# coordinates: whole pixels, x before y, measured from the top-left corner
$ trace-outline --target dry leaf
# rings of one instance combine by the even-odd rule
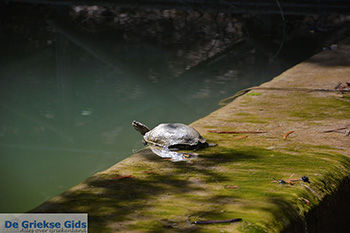
[[[289,135],[295,132],[296,131],[289,131],[287,132],[283,135],[283,139],[286,140]]]

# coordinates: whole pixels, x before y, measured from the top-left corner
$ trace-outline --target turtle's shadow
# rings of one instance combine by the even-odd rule
[[[252,159],[256,156],[225,149],[220,153],[215,152],[202,154],[205,150],[196,151],[201,155],[198,158],[193,160],[193,163],[179,162],[175,163],[161,158],[153,153],[149,148],[145,149],[134,155],[125,162],[121,162],[123,168],[119,167],[106,175],[98,174],[89,178],[77,187],[62,193],[59,197],[49,201],[32,210],[31,212],[63,212],[67,213],[72,212],[83,212],[89,214],[89,229],[95,232],[104,232],[114,229],[118,229],[128,223],[129,219],[136,219],[141,215],[154,208],[163,208],[158,205],[158,199],[169,198],[167,195],[194,195],[194,193],[205,193],[207,185],[228,181],[230,178],[228,174],[218,171],[214,167],[219,164],[240,162],[242,160]],[[175,204],[174,208],[184,208]],[[119,177],[122,175],[126,177]]]
[[[205,180],[212,180],[216,182],[222,182],[231,179],[224,174],[226,173],[217,172],[214,168],[222,164],[232,164],[237,163],[241,161],[245,161],[258,158],[259,156],[253,153],[243,152],[234,150],[227,148],[219,148],[220,152],[206,152],[205,149],[195,151],[199,154],[198,158],[190,159],[187,161],[173,162],[168,159],[162,158],[152,152],[149,148],[146,148],[138,153],[144,161],[159,163],[160,167],[163,167],[169,169],[173,169],[172,174],[174,176],[187,173],[194,173],[201,174],[208,179]]]
[[[146,148],[137,153],[140,155],[146,160],[152,162],[157,162],[168,163],[178,165],[188,164],[190,162],[201,164],[207,166],[215,166],[219,164],[228,163],[233,163],[241,161],[245,161],[251,159],[255,159],[260,156],[253,153],[238,151],[228,148],[220,148],[220,152],[216,151],[211,152],[207,152],[206,149],[207,148],[194,151],[188,151],[193,152],[198,154],[198,158],[188,159],[188,161],[172,162],[166,159],[161,158],[156,154],[152,152],[150,148]]]

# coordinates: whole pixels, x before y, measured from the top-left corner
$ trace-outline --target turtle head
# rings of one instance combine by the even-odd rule
[[[151,130],[146,126],[143,124],[139,122],[134,120],[132,123],[132,125],[136,131],[140,132],[143,136],[144,134]]]

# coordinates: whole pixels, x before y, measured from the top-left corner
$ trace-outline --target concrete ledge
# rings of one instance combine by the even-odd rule
[[[350,145],[350,136],[345,136],[346,129],[324,134],[325,130],[350,127],[350,97],[348,93],[300,91],[296,88],[316,88],[333,89],[340,82],[350,81],[350,39],[341,43],[336,50],[325,51],[290,69],[261,87],[278,87],[280,90],[253,90],[240,97],[218,110],[192,124],[206,139],[219,145],[199,151],[200,157],[187,163],[174,163],[161,159],[146,149],[89,178],[80,184],[35,208],[32,212],[87,212],[89,216],[89,232],[341,232],[342,226],[332,227],[333,222],[330,210],[344,216],[343,210],[338,209],[349,202],[344,194],[349,191]],[[200,225],[190,224],[190,222],[200,220],[227,219],[242,218],[241,223]],[[243,131],[267,131],[263,134],[220,134],[207,132],[208,130]],[[299,179],[303,176],[308,176],[311,183],[296,181],[289,184],[287,179]],[[316,220],[323,217],[329,220],[329,224]],[[282,179],[288,184],[282,184],[272,181]],[[323,223],[335,231],[321,227]],[[296,90],[282,90],[292,87]],[[295,131],[286,136],[288,131]],[[334,219],[342,216],[333,215]]]

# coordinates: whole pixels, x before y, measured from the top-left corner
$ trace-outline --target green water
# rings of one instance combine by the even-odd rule
[[[237,90],[263,82],[260,72],[252,72],[248,78],[236,70],[229,70],[223,75],[196,73],[187,76],[178,82],[171,79],[165,74],[161,74],[159,82],[153,82],[140,74],[128,72],[119,72],[68,40],[61,38],[65,42],[63,47],[52,46],[25,57],[15,57],[11,62],[1,66],[1,99],[0,148],[1,152],[0,175],[0,212],[19,212],[26,211],[55,195],[80,182],[85,178],[108,167],[132,154],[133,150],[142,148],[141,137],[131,126],[131,120],[139,120],[152,127],[161,122],[180,122],[189,123],[205,115],[218,108],[217,104],[220,99],[234,94]],[[134,62],[135,69],[139,68]]]
[[[77,184],[86,178],[115,164],[143,147],[140,136],[131,126],[132,120],[138,120],[151,127],[163,122],[177,122],[188,123],[205,116],[219,107],[218,102],[222,99],[232,95],[239,90],[268,81],[292,63],[286,62],[282,65],[279,61],[271,62],[266,55],[257,52],[251,44],[244,43],[218,57],[207,60],[202,57],[200,62],[182,57],[188,49],[193,49],[194,40],[171,46],[164,46],[139,37],[137,42],[130,41],[117,33],[101,31],[91,32],[77,31],[71,26],[63,26],[50,21],[46,32],[41,26],[31,27],[33,38],[40,29],[39,38],[43,38],[44,44],[28,51],[23,48],[35,46],[32,38],[21,40],[21,34],[1,34],[0,38],[2,55],[0,59],[0,105],[1,112],[0,131],[0,212],[24,212]],[[24,19],[23,28],[31,26],[30,21]],[[22,27],[14,25],[14,31],[20,31]],[[207,48],[202,49],[197,43],[198,54]],[[27,17],[41,17],[33,14]],[[269,54],[276,52],[276,47]],[[25,9],[26,14],[31,14]]]

